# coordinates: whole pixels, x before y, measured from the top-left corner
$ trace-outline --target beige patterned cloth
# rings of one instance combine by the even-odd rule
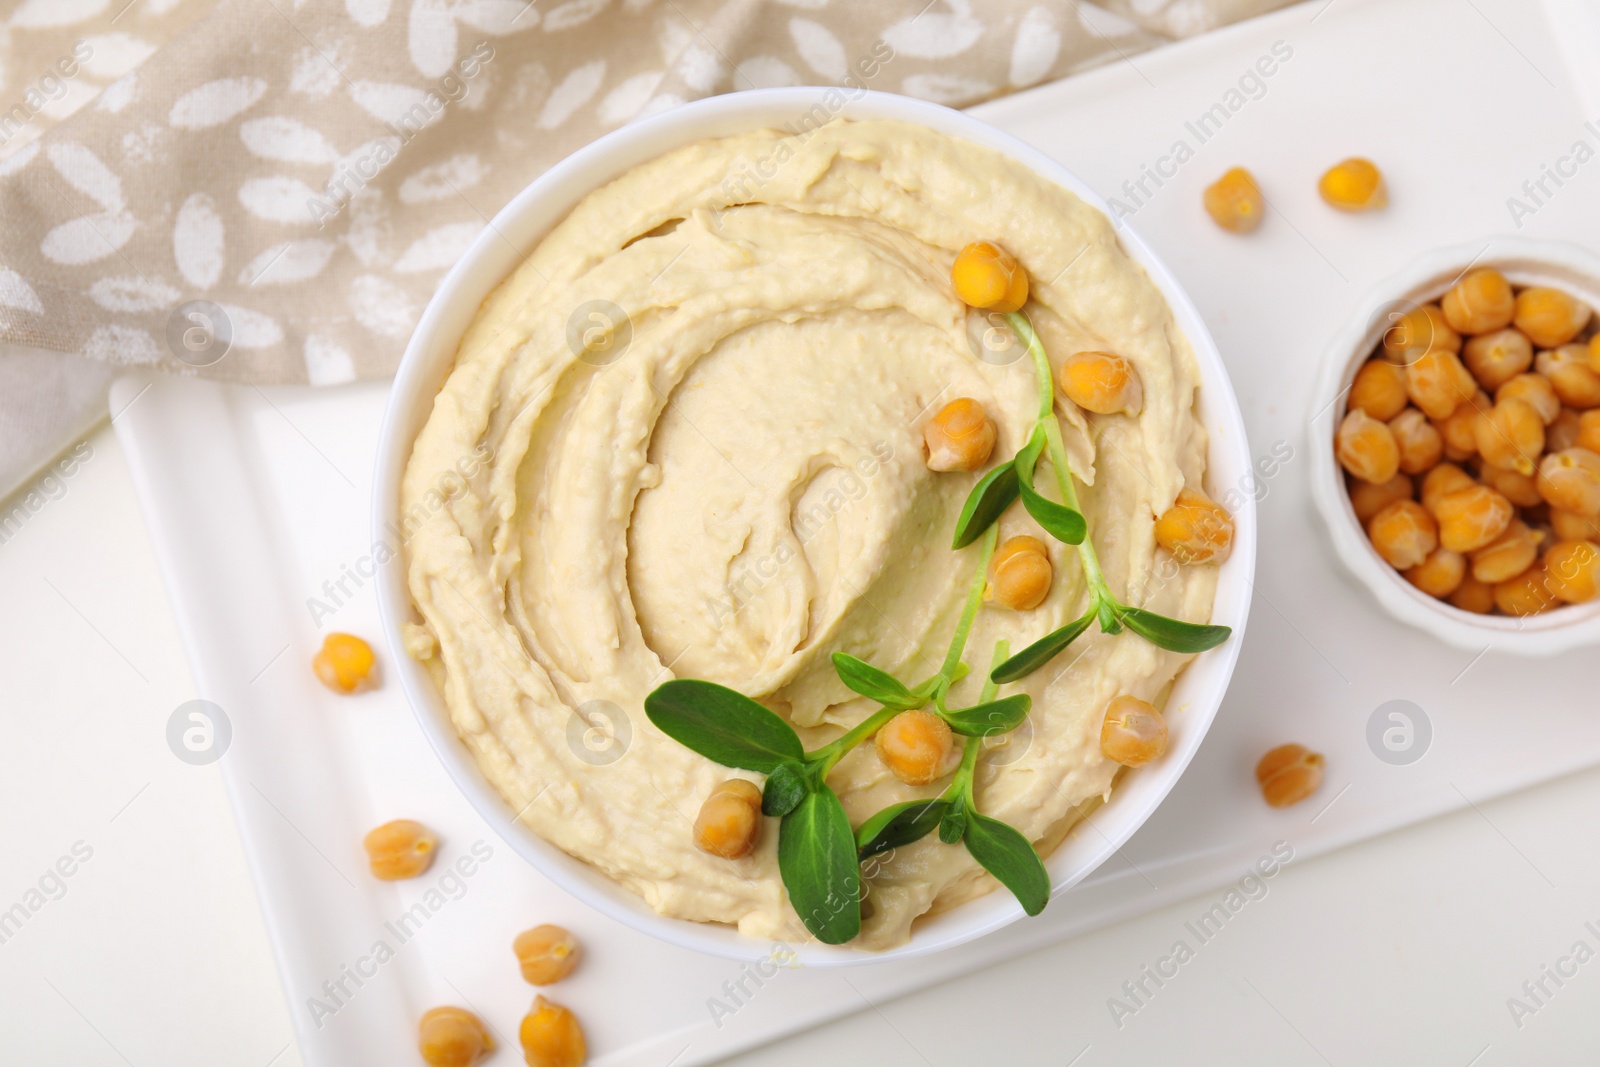
[[[1106,62],[1288,2],[1270,0],[743,0],[12,0],[0,26],[0,340],[16,346],[0,357],[0,489],[59,447],[104,405],[104,382],[119,367],[139,366],[245,382],[330,384],[391,374],[417,316],[441,277],[503,204],[551,164],[610,128],[708,94],[770,86],[848,83],[962,106]],[[228,337],[224,351],[207,329]]]

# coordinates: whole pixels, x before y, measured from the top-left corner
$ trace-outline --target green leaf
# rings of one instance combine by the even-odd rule
[[[1017,473],[1019,494],[1028,513],[1048,532],[1058,540],[1074,545],[1081,544],[1087,532],[1086,522],[1082,514],[1073,508],[1050,500],[1038,493],[1034,486],[1034,479],[1037,462],[1046,444],[1046,435],[1041,424],[1034,432],[1014,461]]]
[[[957,795],[950,803],[939,824],[939,834],[941,841],[947,844],[953,844],[961,840],[967,829],[968,813],[966,798],[962,795]]]
[[[1018,497],[1017,474],[1012,462],[1008,461],[990,471],[974,486],[959,515],[951,548],[960,550],[978,539]]]
[[[942,716],[956,734],[974,737],[984,737],[1009,731],[1020,725],[1030,711],[1032,698],[1026,694],[1018,694],[1008,697],[963,708],[944,711]]]
[[[786,815],[798,806],[812,788],[807,768],[803,763],[786,761],[777,765],[769,775],[763,789],[762,810],[764,815],[778,817]]]
[[[919,840],[937,827],[949,805],[949,801],[936,798],[914,800],[886,808],[872,816],[857,829],[856,838],[859,859],[864,860],[872,856]]]
[[[1233,631],[1227,626],[1192,624],[1169,618],[1144,609],[1121,607],[1117,612],[1121,622],[1130,630],[1164,649],[1180,653],[1199,653],[1215,647],[1226,641]]]
[[[847,687],[886,706],[909,708],[920,706],[926,699],[919,701],[916,695],[897,679],[886,672],[848,653],[834,652],[831,658],[837,673]]]
[[[991,680],[998,685],[1017,681],[1038,669],[1066,648],[1079,636],[1086,631],[1095,618],[1095,611],[1092,605],[1090,610],[1078,619],[1036,641],[1002,663],[991,672]]]
[[[669,737],[721,765],[770,774],[781,762],[802,760],[804,753],[799,737],[786,721],[750,698],[724,686],[697,679],[674,679],[662,684],[645,698],[645,711],[650,721]]]
[[[811,793],[781,822],[778,851],[780,873],[792,904],[808,930],[824,944],[842,944],[856,937],[861,927],[860,902],[861,882],[854,835],[840,800],[826,784]]]
[[[1117,606],[1106,596],[1101,596],[1097,602],[1096,609],[1101,629],[1105,633],[1113,635],[1121,633],[1123,628],[1118,615]]]
[[[1037,852],[1025,836],[1008,824],[973,811],[965,832],[966,847],[978,863],[1013,893],[1029,916],[1037,916],[1048,903],[1050,892],[1050,879]]]

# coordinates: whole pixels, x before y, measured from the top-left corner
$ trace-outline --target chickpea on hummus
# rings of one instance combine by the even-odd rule
[[[659,732],[642,711],[646,694],[671,677],[707,679],[754,697],[792,724],[809,750],[825,744],[879,708],[842,685],[829,656],[840,650],[907,678],[936,670],[963,608],[977,549],[950,550],[951,529],[981,470],[930,470],[924,430],[951,400],[971,397],[995,426],[991,464],[1018,452],[1039,416],[1033,366],[1021,352],[981,344],[989,323],[951,292],[951,263],[976,234],[994,238],[1021,261],[1033,281],[1026,312],[1057,369],[1082,354],[1115,353],[1136,373],[1142,401],[1099,415],[1058,397],[1055,408],[1099,564],[1122,600],[1184,621],[1210,618],[1216,567],[1180,566],[1157,542],[1156,520],[1203,480],[1207,437],[1194,412],[1199,369],[1158,288],[1121,249],[1107,217],[1006,156],[917,126],[891,121],[834,122],[798,136],[770,129],[691,145],[636,168],[585,198],[481,306],[409,460],[402,489],[408,586],[419,620],[406,626],[409,652],[425,662],[484,773],[531,830],[677,918],[733,924],[753,938],[805,938],[779,877],[775,831],[733,859],[696,847],[696,812],[730,772]],[[1095,632],[1009,690],[1032,697],[1029,721],[979,757],[975,782],[982,811],[1018,829],[1045,855],[1110,791],[1121,766],[1101,751],[1106,708],[1119,696],[1160,704],[1188,658],[1131,635]],[[907,941],[916,918],[989,892],[996,884],[967,853],[933,836],[876,857],[865,866],[860,947],[883,950]],[[1015,505],[1001,515],[999,539],[1033,538],[1049,592],[992,603],[977,614],[969,647],[1025,646],[1083,614],[1087,585],[1080,558]],[[891,804],[939,795],[939,784],[909,785],[890,771],[872,744],[856,747],[827,776],[854,826]],[[956,683],[951,702],[975,702],[983,670]],[[488,447],[493,461],[465,480],[457,462]]]

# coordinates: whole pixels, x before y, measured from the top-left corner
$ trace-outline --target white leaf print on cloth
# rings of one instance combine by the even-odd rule
[[[105,88],[97,99],[95,105],[97,110],[108,113],[120,113],[138,97],[138,80],[136,72],[129,72]]]
[[[82,69],[96,79],[109,80],[117,78],[134,69],[156,50],[151,43],[126,33],[117,32],[85,37],[84,42],[92,51],[90,58],[81,62]]]
[[[739,88],[769,88],[793,86],[802,84],[802,79],[789,64],[774,56],[755,56],[738,64],[735,80]]]
[[[159,362],[161,358],[161,350],[155,339],[148,331],[139,328],[113,324],[101,326],[95,329],[84,345],[84,355],[113,364],[143,364]]]
[[[211,198],[204,193],[194,193],[187,198],[178,213],[174,224],[173,243],[174,258],[180,272],[189,284],[203,290],[208,289],[218,281],[225,261],[225,234],[223,222]]]
[[[239,202],[250,212],[260,218],[284,223],[312,223],[314,217],[308,205],[313,199],[320,198],[321,192],[300,179],[282,176],[247,179],[240,187],[238,193]]]
[[[218,304],[228,317],[232,330],[232,344],[242,349],[256,349],[269,348],[281,342],[284,336],[282,329],[274,319],[259,312],[229,304]]]
[[[390,0],[345,0],[346,11],[357,24],[364,27],[371,27],[379,25],[385,21],[390,11]]]
[[[555,129],[567,121],[575,112],[595,95],[604,80],[607,65],[605,60],[601,59],[583,65],[571,71],[552,91],[536,123],[540,129]]]
[[[800,57],[816,73],[827,79],[834,81],[842,80],[848,72],[844,47],[829,29],[819,23],[807,19],[795,18],[789,22],[790,33]]]
[[[356,81],[350,87],[351,96],[359,106],[371,116],[386,124],[399,125],[401,118],[409,114],[427,118],[431,121],[433,114],[426,106],[427,93],[423,90],[404,84],[366,81]]]
[[[290,88],[292,92],[314,98],[323,98],[335,91],[344,81],[336,65],[340,60],[339,49],[336,43],[331,47],[318,48],[306,47],[298,50],[295,54],[291,71]]]
[[[11,25],[18,28],[40,28],[75,25],[98,15],[108,7],[112,0],[27,0],[16,7],[10,18]]]
[[[480,182],[488,171],[478,155],[469,153],[457,155],[418,170],[404,179],[399,188],[399,195],[402,202],[414,204],[441,200],[457,196],[457,191],[472,187]]]
[[[240,285],[281,285],[302,281],[316,276],[326,266],[336,247],[332,242],[319,239],[307,239],[282,243],[268,248],[254,258],[239,276]]]
[[[454,14],[450,0],[412,0],[408,37],[409,53],[413,65],[424,77],[437,78],[451,70],[456,58],[458,40]]]
[[[636,115],[652,95],[664,76],[664,72],[656,71],[637,74],[621,82],[606,95],[599,107],[599,115],[602,122],[608,125],[620,124]]]
[[[44,307],[32,287],[18,274],[12,270],[0,268],[0,304],[20,310],[38,314],[44,314]]]
[[[8,176],[22,169],[39,153],[39,145],[35,143],[29,143],[16,150],[10,155],[0,159],[0,177]]]
[[[182,295],[178,290],[162,282],[133,276],[102,277],[90,286],[89,295],[99,306],[113,312],[134,313],[157,311],[174,305]]]
[[[131,239],[137,227],[137,222],[127,214],[98,213],[79,217],[57,226],[47,232],[40,244],[40,251],[48,260],[64,265],[80,265],[95,262],[115,254]]]
[[[458,21],[481,32],[497,36],[502,36],[531,29],[539,24],[540,16],[534,5],[523,0],[460,0],[455,9],[455,15]]]
[[[454,265],[465,252],[479,232],[484,228],[480,222],[463,222],[442,226],[434,229],[412,243],[395,263],[393,269],[396,273],[410,273],[447,268]]]
[[[609,4],[610,0],[569,0],[550,9],[544,16],[544,27],[547,32],[554,32],[571,28],[586,23],[602,12]]]
[[[1009,80],[1011,85],[1019,88],[1032,85],[1047,75],[1058,57],[1061,44],[1061,36],[1048,9],[1036,6],[1029,9],[1019,22],[1011,57]]]
[[[906,78],[902,85],[903,93],[938,103],[950,103],[990,95],[994,90],[994,86],[982,80],[957,75],[929,74],[914,75]]]
[[[296,119],[284,116],[271,116],[244,121],[239,128],[240,137],[246,148],[258,157],[283,162],[315,164],[329,163],[338,158],[338,152],[320,131]]]
[[[353,360],[349,352],[332,340],[316,334],[310,334],[305,338],[304,357],[309,383],[314,386],[335,385],[354,380],[356,373]]]
[[[47,157],[59,174],[68,184],[93,200],[106,212],[120,213],[126,205],[120,179],[88,148],[76,142],[51,143],[46,150]]]
[[[187,92],[173,104],[168,117],[169,124],[177,128],[192,129],[208,128],[227,122],[252,106],[264,95],[268,87],[267,82],[259,78],[242,77],[213,80]]]
[[[899,53],[909,57],[932,59],[952,57],[968,50],[980,39],[984,24],[972,15],[971,4],[966,0],[944,0],[948,14],[925,9],[922,14],[894,23],[883,32],[883,40]]]
[[[357,276],[352,282],[349,294],[349,305],[358,322],[373,333],[395,339],[402,339],[410,335],[415,319],[415,312],[407,294],[392,283],[376,275],[367,274]]]

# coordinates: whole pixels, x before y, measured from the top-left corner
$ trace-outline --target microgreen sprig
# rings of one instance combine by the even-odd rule
[[[1024,343],[1035,368],[1039,399],[1038,419],[1024,445],[1012,459],[990,471],[972,490],[958,519],[954,542],[957,547],[976,539],[1020,496],[1025,509],[1052,537],[1077,548],[1090,595],[1085,614],[1039,639],[992,669],[991,679],[1000,683],[1015,682],[1044,666],[1098,620],[1103,633],[1118,634],[1125,628],[1166,650],[1192,654],[1218,646],[1231,635],[1230,627],[1187,623],[1120,602],[1111,592],[1080,507],[1054,406],[1054,383],[1049,361],[1040,339],[1025,315],[1019,311],[1004,315],[1009,326]],[[1034,485],[1039,460],[1048,459],[1060,501],[1048,500]]]

